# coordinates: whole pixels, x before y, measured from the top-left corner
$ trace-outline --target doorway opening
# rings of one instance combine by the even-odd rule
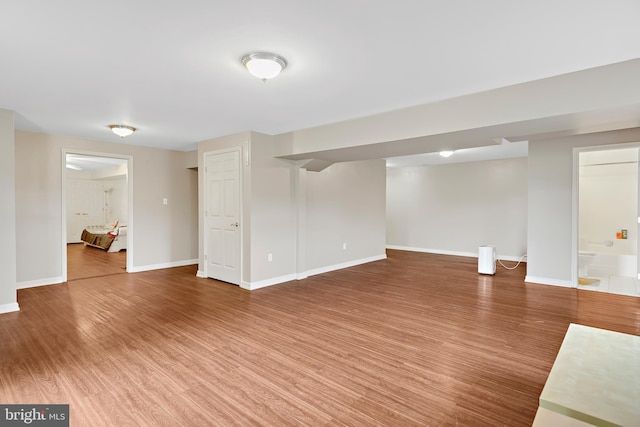
[[[63,155],[63,242],[63,276],[66,281],[124,273],[131,270],[132,259],[131,234],[132,204],[131,157],[117,156],[89,152],[65,151]]]
[[[617,147],[579,152],[578,165],[578,288],[620,294],[640,296],[640,287],[638,279],[638,221],[639,185],[638,163],[640,150],[638,146]]]

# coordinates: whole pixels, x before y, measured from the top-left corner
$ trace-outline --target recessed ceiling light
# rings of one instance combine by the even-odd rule
[[[109,128],[116,134],[122,138],[123,138],[132,134],[136,131],[136,128],[129,126],[123,125],[119,125],[113,124],[115,125],[109,125]]]
[[[454,151],[450,150],[439,151],[440,156],[447,158],[454,154]]]
[[[242,65],[254,76],[260,79],[264,82],[268,79],[278,76],[280,72],[286,68],[288,62],[282,57],[273,53],[263,52],[252,52],[242,56],[241,61]]]

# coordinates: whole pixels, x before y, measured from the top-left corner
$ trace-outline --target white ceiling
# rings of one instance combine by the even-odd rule
[[[403,167],[429,165],[435,165],[489,160],[528,157],[528,141],[509,142],[505,140],[503,144],[487,146],[467,148],[454,151],[454,154],[449,157],[445,158],[441,156],[436,152],[413,155],[394,157],[387,159],[387,167]]]
[[[640,58],[640,0],[545,0],[529,1],[493,0],[335,1],[186,0],[181,2],[138,0],[95,2],[83,0],[4,0],[0,17],[0,107],[16,111],[16,129],[179,150],[193,150],[198,141],[249,130],[277,134],[369,115],[636,58]],[[250,76],[239,63],[242,54],[255,50],[272,51],[284,56],[290,64],[280,77],[264,83]],[[112,134],[106,126],[114,123],[136,126],[140,131],[124,140]]]

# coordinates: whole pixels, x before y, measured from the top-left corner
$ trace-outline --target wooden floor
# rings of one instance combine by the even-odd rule
[[[114,274],[120,274],[126,271],[126,251],[112,252],[111,253],[101,249],[89,246],[85,246],[81,243],[67,244],[67,280],[70,281]]]
[[[500,269],[494,277],[478,275],[476,259],[388,250],[388,259],[249,292],[231,285],[195,277],[196,266],[75,280],[65,284],[19,290],[20,312],[0,315],[0,403],[70,403],[72,426],[216,426],[220,425],[311,426],[531,426],[538,403],[538,398],[570,322],[640,335],[640,298],[523,283],[524,267],[511,271]]]

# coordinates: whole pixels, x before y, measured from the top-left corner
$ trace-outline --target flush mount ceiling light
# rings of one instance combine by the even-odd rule
[[[114,133],[122,138],[123,138],[132,134],[136,131],[136,128],[130,126],[122,125],[117,125],[113,124],[115,125],[109,125],[109,127]]]
[[[454,154],[454,151],[450,150],[439,151],[440,156],[447,158]]]
[[[254,76],[260,79],[264,82],[268,79],[278,76],[280,72],[286,68],[288,62],[282,57],[273,53],[261,52],[252,52],[242,56],[241,61],[242,65]]]

